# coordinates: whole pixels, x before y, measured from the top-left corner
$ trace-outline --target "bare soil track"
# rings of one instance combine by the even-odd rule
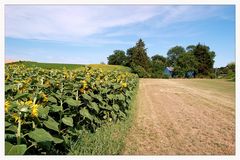
[[[235,96],[234,91],[221,91],[213,88],[208,89],[202,85],[201,80],[189,80],[173,79],[169,80],[159,79],[141,79],[139,89],[136,115],[134,124],[129,133],[126,139],[126,146],[123,154],[146,155],[231,155],[235,154]],[[232,82],[226,82],[227,85]]]

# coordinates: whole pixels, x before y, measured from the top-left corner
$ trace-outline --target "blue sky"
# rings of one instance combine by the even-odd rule
[[[186,47],[192,44],[202,43],[209,46],[211,50],[216,51],[215,67],[225,66],[230,62],[235,61],[235,7],[230,5],[169,5],[107,5],[45,5],[7,5],[5,8],[5,59],[18,60],[29,60],[41,62],[67,63],[84,64],[107,62],[107,58],[114,50],[119,49],[124,51],[133,46],[139,38],[143,39],[148,50],[147,51],[150,57],[156,54],[166,56],[167,51],[172,47],[179,45]]]

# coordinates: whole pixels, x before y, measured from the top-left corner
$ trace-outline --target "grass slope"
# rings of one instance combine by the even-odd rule
[[[91,64],[87,65],[77,64],[70,64],[52,63],[44,63],[28,61],[18,61],[20,62],[15,62],[7,64],[5,65],[18,64],[23,64],[27,67],[40,67],[46,69],[62,69],[64,68],[72,70],[75,69],[80,69],[86,66],[87,66],[98,69],[100,68],[104,71],[109,71],[117,70],[125,72],[131,72],[131,69],[128,67],[118,65],[114,65],[98,64]]]
[[[26,61],[18,61],[20,62],[15,62],[7,65],[16,64],[23,64],[27,67],[40,67],[46,69],[63,69],[65,67],[67,69],[77,69],[83,67],[84,67],[84,65],[78,64],[68,64],[52,63],[42,63],[38,62]]]
[[[131,68],[119,65],[113,65],[99,64],[89,64],[91,65],[87,65],[93,68],[100,68],[104,71],[113,70],[117,70],[125,72],[131,72]]]

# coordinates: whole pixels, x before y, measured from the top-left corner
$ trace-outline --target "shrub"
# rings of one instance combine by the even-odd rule
[[[150,74],[147,72],[146,71],[144,68],[138,65],[133,65],[135,66],[132,66],[133,73],[135,73],[141,78],[145,78],[150,77]]]
[[[169,79],[171,77],[169,76],[170,75],[164,74],[162,78],[165,79]]]

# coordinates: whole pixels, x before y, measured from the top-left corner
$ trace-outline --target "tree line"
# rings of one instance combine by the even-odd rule
[[[122,50],[115,50],[112,55],[108,56],[108,64],[115,65],[120,65],[127,66],[132,68],[133,72],[138,74],[140,78],[141,77],[164,78],[168,78],[169,76],[173,77],[182,78],[187,77],[190,72],[193,77],[204,78],[216,78],[216,69],[213,68],[215,55],[215,52],[210,50],[209,46],[198,43],[197,45],[190,45],[185,48],[181,46],[176,46],[169,49],[167,53],[167,57],[157,54],[150,58],[147,54],[147,49],[143,40],[139,39],[136,44],[136,45],[126,50],[126,52]],[[165,73],[164,70],[168,67],[174,68],[171,75]]]

